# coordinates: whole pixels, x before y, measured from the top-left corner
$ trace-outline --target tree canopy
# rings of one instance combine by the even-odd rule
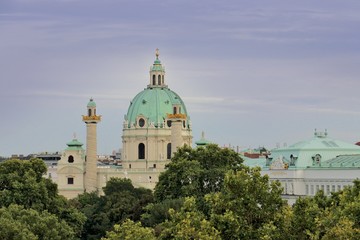
[[[144,212],[143,208],[148,204],[153,202],[153,195],[151,190],[142,188],[135,188],[129,179],[111,178],[103,189],[105,194],[104,196],[98,196],[97,192],[89,193],[85,193],[80,195],[71,201],[74,206],[75,206],[87,216],[87,220],[84,226],[84,230],[82,236],[83,239],[99,239],[104,236],[105,236],[106,232],[112,230],[115,224],[118,224],[129,218],[134,221],[139,221]]]
[[[0,163],[0,224],[3,228],[0,232],[0,239],[76,239],[80,237],[84,239],[135,239],[149,240],[158,239],[258,239],[269,240],[302,239],[323,240],[338,239],[360,239],[360,180],[355,180],[353,185],[327,196],[321,190],[313,197],[300,197],[293,206],[289,206],[281,197],[282,189],[278,181],[270,181],[268,175],[261,175],[260,168],[250,168],[242,165],[242,160],[237,153],[229,149],[222,149],[215,145],[210,145],[205,148],[192,149],[186,146],[180,149],[161,175],[154,191],[155,199],[151,190],[134,187],[129,179],[111,178],[103,189],[105,195],[99,196],[97,192],[85,193],[70,201],[58,195],[57,186],[51,180],[43,178],[46,168],[45,164],[40,160],[33,159],[29,161],[11,160]]]
[[[188,146],[184,146],[177,151],[171,161],[166,167],[166,171],[160,174],[158,182],[154,190],[154,195],[157,202],[160,202],[166,199],[173,199],[191,196],[199,197],[200,198],[211,192],[217,192],[222,190],[225,173],[229,170],[238,170],[243,167],[242,163],[243,161],[239,155],[231,149],[221,148],[214,144],[212,144],[205,147],[200,147],[194,149]]]
[[[221,233],[222,239],[259,239],[263,234],[263,228],[271,224],[280,229],[282,225],[280,217],[285,209],[285,201],[281,199],[281,195],[282,189],[279,182],[269,182],[268,175],[262,176],[260,172],[260,168],[246,168],[236,172],[230,171],[225,175],[224,186],[222,191],[208,194],[205,198],[210,205],[210,220],[213,224]]]
[[[116,240],[120,239],[125,240],[156,240],[153,229],[144,227],[142,227],[140,222],[136,223],[131,220],[127,219],[121,225],[117,224],[114,226],[114,230],[112,231],[108,231],[105,238],[101,238],[104,240]]]
[[[2,207],[0,210],[0,224],[1,228],[0,235],[0,239],[22,239],[26,240],[33,239],[52,239],[56,240],[69,239],[75,239],[75,233],[73,229],[63,220],[61,220],[54,215],[45,210],[41,212],[31,209],[26,209],[21,206],[12,204],[7,207]]]
[[[45,163],[41,160],[37,159],[33,159],[29,160],[8,160],[0,163],[0,207],[6,208],[14,204],[22,206],[25,210],[21,212],[23,213],[27,210],[34,210],[39,212],[41,218],[44,211],[48,212],[48,214],[52,214],[59,219],[59,222],[64,221],[71,227],[75,235],[80,235],[85,220],[85,216],[75,208],[70,206],[69,202],[62,196],[58,195],[57,185],[50,180],[43,177],[47,170]]]

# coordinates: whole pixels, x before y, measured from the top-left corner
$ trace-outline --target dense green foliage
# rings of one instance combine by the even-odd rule
[[[263,234],[263,228],[269,224],[273,224],[280,230],[281,224],[277,214],[283,212],[285,204],[280,195],[282,191],[280,183],[276,182],[269,183],[268,176],[261,176],[259,168],[245,168],[235,173],[230,171],[225,177],[225,182],[223,190],[219,192],[210,194],[206,196],[206,201],[210,203],[210,220],[213,224],[221,233],[222,239],[259,239]]]
[[[172,209],[169,209],[170,219],[161,224],[162,230],[159,234],[159,239],[215,239],[213,240],[220,239],[220,235],[218,230],[216,230],[214,226],[206,217],[196,206],[194,197],[186,197],[183,206],[178,212]]]
[[[104,196],[100,196],[96,193],[84,193],[71,201],[73,205],[78,207],[87,217],[82,237],[84,239],[99,239],[105,235],[106,231],[110,231],[116,223],[117,225],[128,218],[138,222],[144,212],[143,208],[148,204],[153,202],[153,196],[151,190],[140,188],[135,188],[129,179],[111,178],[103,189],[105,194]]]
[[[235,152],[228,149],[222,149],[215,145],[210,145],[205,148],[192,149],[186,146],[180,149],[168,165],[166,171],[160,175],[160,179],[154,191],[155,201],[152,191],[142,188],[135,188],[129,179],[112,178],[104,188],[104,196],[99,196],[97,192],[83,194],[70,201],[58,195],[56,184],[42,177],[46,170],[45,164],[40,160],[33,159],[29,161],[11,160],[0,163],[0,239],[84,239],[139,239],[143,240],[166,239],[276,239],[280,240],[295,239],[327,240],[334,239],[360,239],[360,181],[356,180],[352,186],[326,197],[321,190],[313,197],[299,198],[293,206],[288,206],[281,198],[282,189],[278,181],[270,181],[268,176],[261,176],[259,168],[249,168],[242,165],[242,160]]]
[[[180,210],[183,204],[183,199],[165,199],[164,201],[157,203],[151,203],[147,205],[144,209],[145,213],[141,215],[141,222],[142,222],[144,226],[150,227],[154,227],[165,221],[170,219],[170,215],[169,211],[170,209],[177,210],[175,211]]]
[[[151,204],[146,207],[141,221],[145,226],[154,228],[156,239],[288,239],[360,239],[360,181],[355,181],[354,186],[346,188],[342,191],[326,196],[320,191],[315,197],[300,198],[293,206],[288,206],[281,198],[282,189],[277,181],[270,182],[268,176],[261,176],[259,168],[252,168],[244,167],[236,153],[211,145],[207,148],[191,149],[187,147],[182,148],[176,153],[172,162],[168,164],[167,169],[161,176],[155,190],[156,203]],[[138,228],[143,228],[139,223]]]
[[[106,237],[101,239],[106,240],[120,240],[118,239],[127,240],[154,240],[156,239],[154,233],[154,231],[150,228],[142,227],[140,222],[136,223],[135,223],[131,220],[128,219],[125,221],[120,225],[116,224],[113,231],[111,231],[107,232]]]
[[[313,198],[308,198],[298,199],[293,208],[292,228],[291,237],[298,239],[360,239],[360,180],[355,180],[353,186],[347,187],[342,191],[334,193],[330,196],[324,196],[323,192],[319,191],[317,195]]]
[[[33,219],[42,219],[44,225],[48,220],[56,224],[53,226],[63,227],[67,232],[65,224],[70,227],[69,234],[67,240],[80,235],[85,220],[85,216],[75,208],[71,207],[68,201],[63,197],[58,194],[57,185],[50,180],[43,177],[47,170],[46,166],[42,160],[36,159],[31,160],[10,160],[0,163],[0,207],[2,207],[2,213],[1,218],[6,217],[12,219],[13,226],[21,226],[30,223],[25,222],[21,222],[25,217],[34,216]],[[27,232],[37,235],[41,232],[33,232],[34,227],[29,227]],[[60,230],[59,236],[65,236]],[[15,209],[14,204],[22,207],[16,208]],[[20,214],[14,215],[17,210]]]
[[[38,212],[38,211],[31,209],[25,209],[21,206],[12,204],[8,207],[4,207],[0,209],[0,224],[1,228],[0,233],[0,239],[46,239],[62,240],[63,239],[75,239],[75,232],[65,221],[58,218],[53,214],[51,214],[47,211]]]
[[[201,198],[209,193],[220,191],[223,187],[224,176],[228,170],[238,170],[243,167],[242,163],[243,161],[237,153],[227,148],[221,148],[215,144],[211,144],[206,147],[193,148],[185,146],[177,151],[171,161],[166,167],[166,171],[160,174],[158,182],[154,191],[154,195],[157,202],[160,202],[166,199],[174,199],[192,196],[199,198]]]

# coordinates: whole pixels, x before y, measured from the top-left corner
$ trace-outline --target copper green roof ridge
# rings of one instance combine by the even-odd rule
[[[205,138],[205,134],[203,131],[202,134],[201,139],[195,142],[195,144],[199,146],[202,146],[207,145],[212,143],[208,140],[206,139]]]
[[[68,148],[67,146],[66,150],[83,150],[82,145],[84,144],[80,142],[75,138],[73,140],[67,143]]]
[[[67,143],[67,144],[69,147],[72,146],[81,146],[84,144],[80,142],[76,139],[73,139],[73,140]]]

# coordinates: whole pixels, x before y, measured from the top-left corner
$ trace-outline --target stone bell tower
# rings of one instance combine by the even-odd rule
[[[97,190],[97,125],[101,120],[101,116],[96,114],[96,104],[91,97],[87,107],[87,115],[83,115],[83,121],[85,122],[87,130],[86,145],[86,151],[85,184],[85,192],[91,192]]]

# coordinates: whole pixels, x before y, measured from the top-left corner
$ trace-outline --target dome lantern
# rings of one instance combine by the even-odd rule
[[[167,85],[165,85],[165,68],[166,67],[162,66],[160,59],[159,61],[159,49],[156,49],[155,56],[156,54],[156,58],[153,64],[154,65],[150,67],[150,83],[148,86],[148,88],[159,87],[167,87]]]

